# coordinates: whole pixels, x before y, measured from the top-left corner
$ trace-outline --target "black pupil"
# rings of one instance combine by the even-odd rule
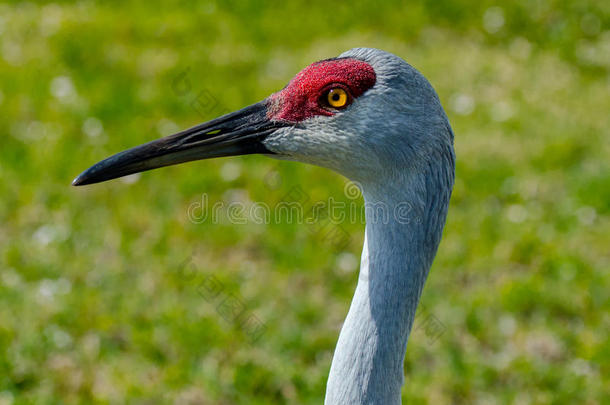
[[[334,93],[332,96],[333,101],[339,101],[340,97],[341,96],[337,93]]]

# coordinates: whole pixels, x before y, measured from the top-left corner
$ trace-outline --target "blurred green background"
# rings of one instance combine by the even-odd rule
[[[356,283],[364,225],[360,223],[329,224],[349,234],[347,244],[335,245],[313,228],[285,221],[266,225],[248,221],[192,221],[189,214],[199,201],[275,204],[300,189],[310,201],[335,200],[363,204],[345,191],[346,180],[328,170],[256,156],[197,162],[85,188],[70,188],[71,178],[106,156],[252,103],[278,90],[305,65],[357,46],[377,47],[398,54],[425,74],[436,88],[456,133],[457,177],[444,237],[422,298],[423,315],[418,316],[407,349],[404,404],[610,404],[610,253],[610,2],[589,0],[447,1],[286,1],[269,6],[260,1],[223,2],[150,1],[10,2],[0,4],[0,404],[120,403],[233,404],[321,404],[334,345]],[[229,297],[259,322],[246,327],[223,310],[221,297]],[[211,286],[223,286],[214,297]]]

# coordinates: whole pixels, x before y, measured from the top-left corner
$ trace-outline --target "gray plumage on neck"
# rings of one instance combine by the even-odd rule
[[[381,187],[369,187],[363,184],[367,219],[366,231],[358,283],[351,306],[341,332],[333,360],[328,382],[325,404],[400,404],[400,394],[403,383],[403,364],[408,336],[412,326],[420,296],[431,264],[439,244],[446,215],[453,177],[453,170],[437,171],[437,165],[430,165],[429,170],[407,178],[402,182],[393,182]],[[448,153],[443,157],[446,167],[453,167],[453,154]]]
[[[424,284],[441,238],[454,179],[453,133],[434,89],[419,72],[397,56],[375,49],[355,48],[339,56],[363,60],[375,68],[376,84],[354,101],[348,110],[332,117],[314,117],[302,125],[279,130],[264,141],[265,145],[281,158],[310,163],[330,168],[361,184],[367,210],[366,235],[358,284],[334,354],[326,392],[325,405],[400,404],[400,394],[403,381],[403,364],[407,341]],[[382,217],[375,210],[383,206],[390,215]]]

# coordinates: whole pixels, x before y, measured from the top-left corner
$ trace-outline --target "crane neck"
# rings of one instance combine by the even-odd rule
[[[404,380],[403,366],[407,342],[423,287],[438,246],[445,221],[453,180],[453,169],[440,176],[432,166],[428,170],[394,181],[385,181],[363,186],[367,222],[358,283],[347,317],[341,331],[332,363],[327,386],[325,405],[351,404],[355,405],[374,404],[395,405],[401,403],[401,390]],[[446,167],[452,167],[452,160]]]

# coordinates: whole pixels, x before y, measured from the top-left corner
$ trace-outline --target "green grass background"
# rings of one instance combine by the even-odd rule
[[[11,2],[0,4],[0,404],[155,403],[198,404],[321,404],[335,342],[354,289],[364,226],[360,223],[339,224],[351,236],[347,245],[338,250],[309,227],[284,221],[271,224],[192,223],[187,210],[206,193],[209,203],[225,201],[277,203],[298,186],[314,201],[335,200],[363,204],[344,195],[345,179],[327,170],[255,156],[197,162],[146,173],[139,177],[78,189],[69,186],[72,177],[106,156],[260,100],[280,88],[305,65],[357,46],[377,47],[398,54],[424,73],[436,88],[456,133],[457,177],[444,237],[421,300],[427,314],[418,317],[406,352],[404,404],[610,404],[610,225],[610,2],[589,0],[447,1],[290,1],[273,3],[237,0],[224,2],[149,1]],[[200,293],[202,280],[222,282],[224,295],[235,295],[267,328],[255,343],[237,322],[226,321],[212,296]],[[432,337],[426,326],[430,318],[444,329]]]

